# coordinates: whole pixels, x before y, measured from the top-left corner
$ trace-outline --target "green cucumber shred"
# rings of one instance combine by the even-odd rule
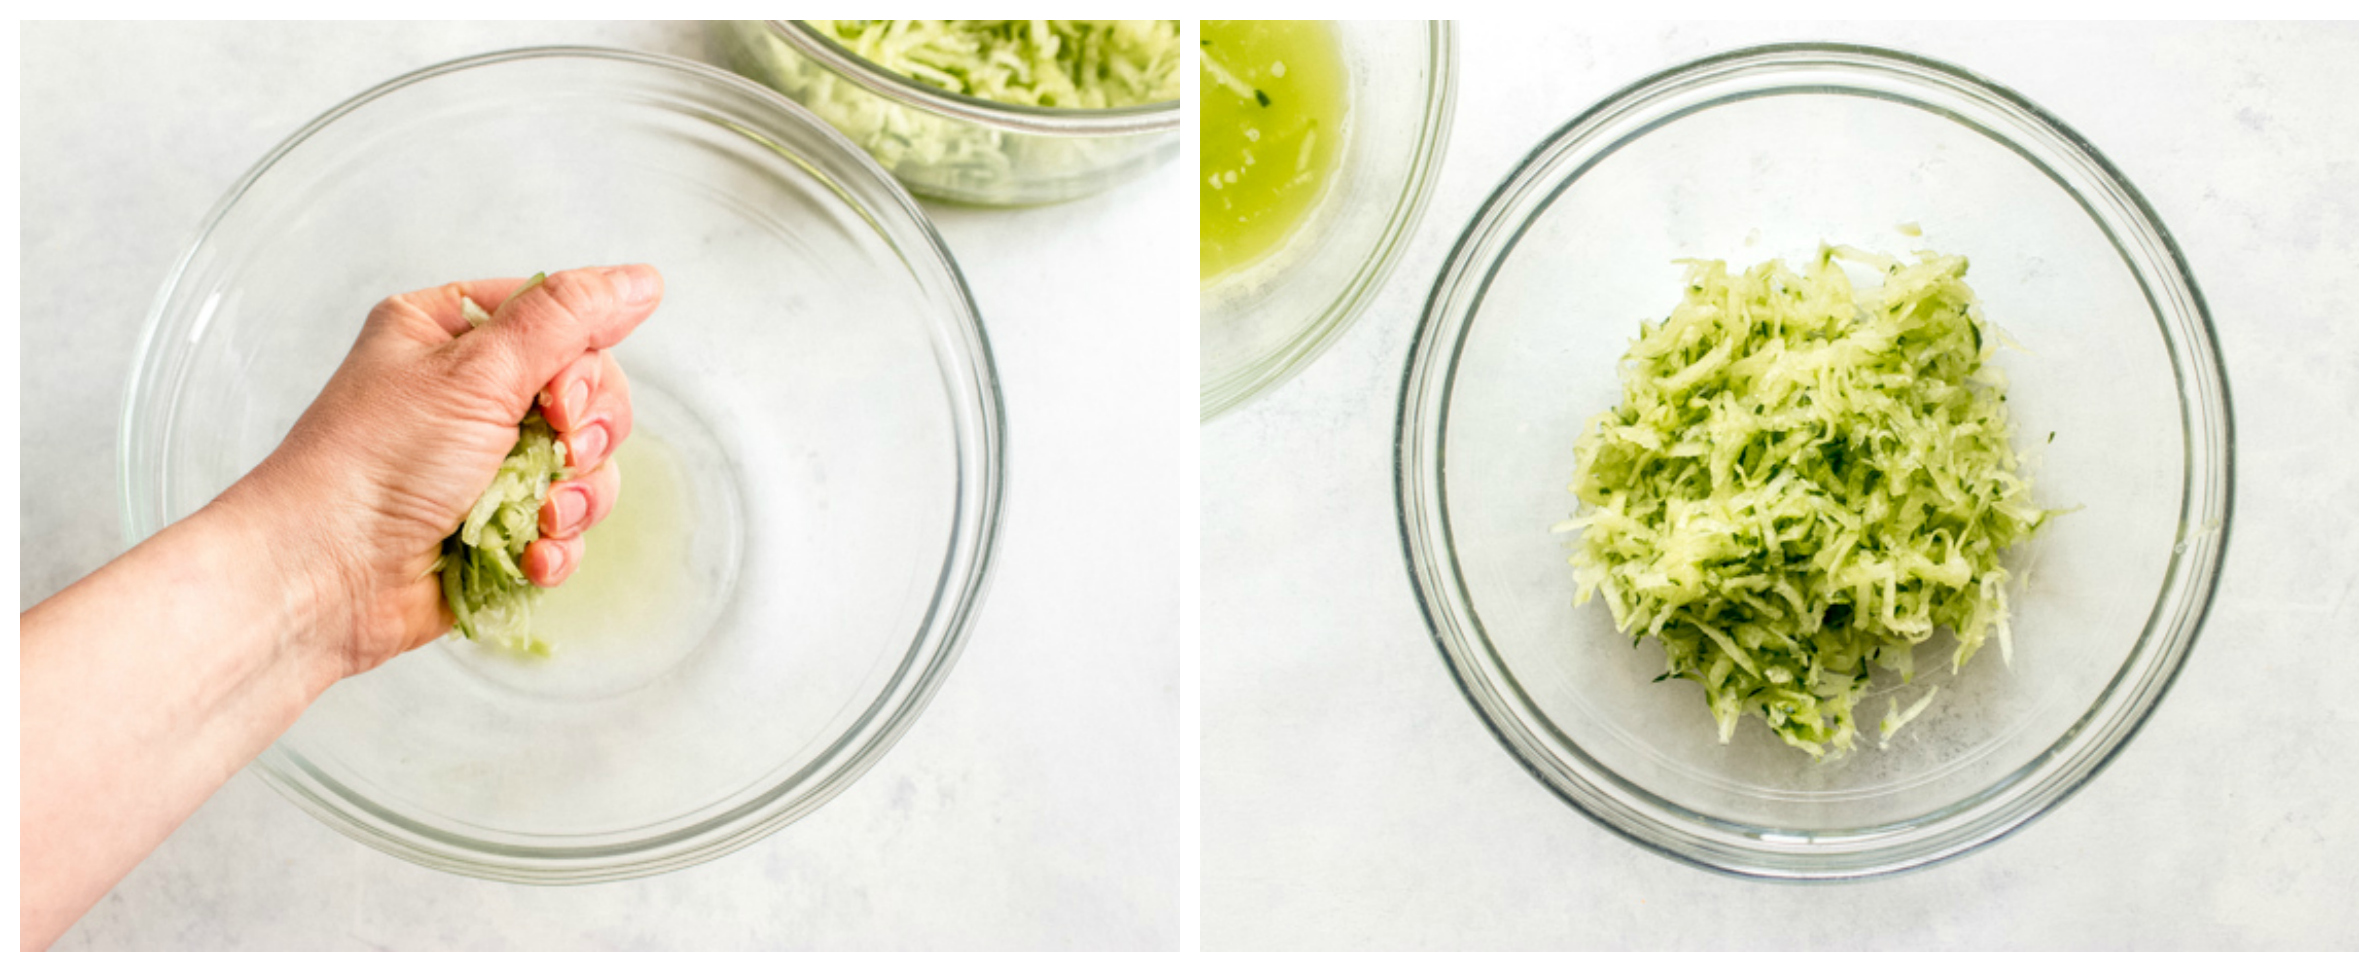
[[[1823,246],[1804,273],[1772,260],[1732,275],[1723,261],[1685,260],[1685,296],[1664,321],[1644,323],[1621,365],[1622,402],[1590,418],[1573,451],[1577,516],[1556,528],[1577,533],[1571,559],[1580,607],[1601,595],[1622,633],[1657,637],[1669,656],[1663,680],[1699,683],[1724,743],[1743,713],[1756,713],[1779,740],[1821,759],[1853,751],[1859,735],[1852,715],[1878,669],[1914,681],[1913,649],[1940,631],[1955,637],[1954,674],[1996,633],[2003,657],[2012,661],[2004,552],[2034,535],[2054,514],[2035,505],[2007,414],[2005,376],[1987,362],[2009,339],[1974,313],[1966,259],[1920,250],[1908,264],[1844,246]],[[1895,697],[1877,728],[1883,744],[1935,701],[1938,684],[1905,711]],[[1845,265],[1881,282],[1858,287]]]
[[[808,20],[805,24],[861,57],[918,82],[963,95],[1009,104],[1062,109],[1105,109],[1179,98],[1179,21],[1007,20]]]
[[[531,609],[543,591],[528,580],[520,564],[526,549],[539,535],[538,515],[552,484],[571,475],[566,448],[549,424],[533,409],[521,420],[519,438],[456,530],[443,541],[440,557],[433,569],[439,574],[442,594],[463,636],[491,648],[542,656],[550,655],[552,645],[530,632]],[[494,316],[465,296],[462,315],[473,328],[485,326]],[[540,272],[514,292],[514,297],[544,281]]]

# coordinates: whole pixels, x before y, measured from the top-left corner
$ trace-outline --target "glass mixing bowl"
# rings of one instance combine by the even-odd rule
[[[1444,660],[1478,713],[1513,755],[1562,799],[1631,841],[1704,868],[1764,878],[1847,878],[1894,872],[1948,859],[2004,836],[2078,790],[2141,726],[2183,664],[2215,589],[2230,521],[2232,444],[2225,378],[2205,305],[2176,245],[2140,194],[2081,136],[2014,92],[1955,67],[1892,51],[1832,45],[1783,45],[1732,52],[1659,73],[1618,92],[1543,142],[1487,202],[1442,268],[1410,357],[1399,416],[1395,475],[1409,572]],[[2019,447],[2034,449],[2035,498],[2044,508],[2075,507],[2009,558],[2031,581],[2011,595],[2013,661],[1989,645],[1953,680],[1942,644],[1921,650],[1915,687],[1883,674],[1858,715],[1870,736],[1855,754],[1821,763],[1777,741],[1752,717],[1723,746],[1696,684],[1650,684],[1665,668],[1665,651],[1616,632],[1605,604],[1574,608],[1569,539],[1551,528],[1574,514],[1571,447],[1590,415],[1618,403],[1620,359],[1641,321],[1662,318],[1682,294],[1680,258],[1724,257],[1735,267],[1776,256],[1802,267],[1823,241],[1906,255],[1917,246],[1968,256],[1979,310],[2029,350],[1999,354]],[[1871,734],[1884,706],[1944,686],[1932,707],[1880,749]]]
[[[1348,112],[1344,155],[1313,215],[1273,252],[1261,260],[1200,284],[1201,416],[1208,421],[1287,379],[1317,358],[1369,303],[1404,251],[1431,194],[1452,126],[1455,69],[1454,26],[1448,21],[1336,21],[1335,25],[1347,72]]]
[[[229,192],[165,284],[147,323],[124,415],[120,459],[126,531],[134,541],[195,510],[270,453],[339,362],[376,299],[448,281],[641,260],[662,268],[669,291],[662,306],[616,353],[632,384],[638,427],[618,455],[631,486],[636,449],[663,490],[624,490],[614,517],[591,533],[583,582],[602,566],[604,532],[646,501],[674,504],[642,513],[680,524],[653,539],[654,578],[584,618],[544,664],[493,653],[452,635],[330,689],[255,766],[274,787],[335,829],[404,859],[459,873],[531,883],[576,883],[652,874],[709,859],[759,839],[821,805],[874,764],[918,715],[956,657],[977,602],[999,525],[1003,432],[998,384],[972,298],[933,229],[889,177],[834,131],[767,88],[693,62],[616,50],[519,50],[453,61],[394,80],[330,110],[275,149]]]
[[[1039,205],[1090,195],[1125,182],[1172,157],[1179,144],[1179,99],[1114,109],[1076,110],[1013,105],[960,95],[916,81],[862,58],[800,21],[729,21],[716,23],[713,34],[732,68],[781,91],[839,127],[916,194],[958,203],[997,206]]]

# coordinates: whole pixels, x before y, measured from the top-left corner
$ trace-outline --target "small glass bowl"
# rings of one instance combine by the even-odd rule
[[[339,363],[378,297],[464,279],[636,261],[654,263],[668,279],[665,302],[615,353],[632,384],[638,427],[622,448],[673,457],[699,541],[667,555],[688,596],[628,597],[542,661],[485,649],[452,635],[334,686],[253,766],[276,789],[331,827],[397,857],[454,873],[544,885],[612,880],[682,868],[750,844],[822,805],[876,763],[917,717],[957,657],[979,598],[1000,522],[1004,427],[988,345],[962,277],[912,198],[841,136],[770,89],[694,61],[619,51],[555,48],[502,52],[441,64],[388,82],[330,110],[274,149],[225,196],[163,287],[147,323],[126,402],[119,460],[127,535],[135,541],[194,511],[268,455]],[[622,495],[620,514],[649,495]]]
[[[1208,421],[1287,379],[1317,358],[1367,305],[1405,250],[1432,193],[1453,123],[1455,70],[1454,25],[1447,21],[1335,21],[1349,80],[1346,152],[1314,214],[1275,251],[1259,261],[1200,284],[1201,417]]]
[[[1885,874],[1947,860],[2003,837],[2080,789],[2139,729],[2184,663],[2216,588],[2230,521],[2232,446],[2227,387],[2208,312],[2177,246],[2141,195],[2081,136],[2015,92],[1951,65],[1888,50],[1812,43],[1751,48],[1668,69],[1623,89],[1544,141],[1482,208],[1442,269],[1411,353],[1399,414],[1395,474],[1408,571],[1447,666],[1491,731],[1554,794],[1625,838],[1694,866],[1763,879],[1843,879]],[[1999,354],[2019,448],[2034,450],[2035,499],[2046,508],[2079,507],[2009,555],[2030,581],[2011,595],[2013,658],[1989,645],[1952,680],[1944,646],[1919,649],[1916,685],[1880,675],[1858,719],[1870,732],[1888,701],[1942,685],[1934,705],[1881,748],[1870,735],[1853,754],[1820,762],[1775,740],[1752,716],[1722,745],[1697,685],[1650,683],[1665,670],[1665,652],[1614,630],[1606,604],[1574,608],[1569,539],[1551,528],[1574,515],[1571,447],[1590,415],[1618,402],[1620,358],[1643,320],[1657,320],[1680,299],[1681,258],[1725,258],[1736,268],[1776,256],[1802,267],[1824,241],[1902,255],[1920,247],[1969,257],[1978,310],[2029,350]]]
[[[1116,186],[1162,163],[1176,152],[1179,141],[1180,100],[1102,110],[1071,110],[1012,105],[960,95],[912,80],[861,57],[800,21],[728,21],[715,23],[714,38],[735,71],[776,88],[836,126],[917,195],[958,203],[989,206],[1030,206],[1078,198]]]

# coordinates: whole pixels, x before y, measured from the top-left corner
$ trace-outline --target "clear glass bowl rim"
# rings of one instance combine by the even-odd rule
[[[1429,78],[1417,144],[1412,146],[1412,163],[1399,187],[1397,205],[1370,254],[1321,313],[1269,353],[1223,375],[1200,375],[1201,422],[1211,421],[1293,377],[1319,357],[1366,308],[1405,253],[1432,198],[1453,127],[1457,79],[1457,24],[1449,20],[1422,20],[1430,53]]]
[[[959,451],[956,511],[940,584],[908,654],[857,724],[814,760],[754,798],[657,836],[583,847],[550,847],[490,843],[422,826],[357,794],[278,741],[251,765],[275,790],[330,827],[384,853],[437,870],[522,884],[572,885],[650,876],[710,861],[769,836],[837,796],[888,752],[924,709],[956,660],[971,629],[1002,531],[1006,434],[1003,395],[978,306],[945,243],[909,193],[863,151],[779,91],[710,65],[669,55],[597,47],[550,46],[503,50],[449,60],[398,76],[340,102],[286,137],[245,173],[211,210],[159,289],[145,318],[125,396],[116,452],[123,527],[128,546],[167,525],[164,494],[145,493],[161,480],[172,404],[194,345],[184,340],[163,341],[166,314],[193,263],[234,208],[283,159],[349,113],[405,88],[457,72],[539,59],[588,59],[677,72],[772,104],[834,146],[895,208],[868,212],[869,221],[891,220],[912,230],[929,248],[904,252],[912,268],[946,275],[961,349],[970,357],[958,365],[975,397],[960,401],[953,432]],[[818,785],[796,795],[791,785],[823,767]],[[836,187],[846,204],[859,205],[847,187]]]
[[[1015,105],[958,94],[918,82],[859,56],[802,21],[763,20],[774,35],[847,81],[905,107],[1000,130],[1043,136],[1068,137],[1139,135],[1179,128],[1180,99],[1110,109],[1065,109]]]
[[[1562,125],[1524,156],[1471,220],[1435,281],[1405,366],[1396,425],[1393,462],[1399,532],[1407,573],[1441,659],[1473,710],[1508,753],[1561,800],[1627,841],[1683,863],[1731,876],[1786,881],[1863,879],[1904,872],[1956,859],[2006,837],[2076,793],[2121,751],[2156,708],[2192,650],[2217,589],[2231,525],[2234,451],[2229,389],[2211,316],[2179,246],[2143,195],[2080,133],[2015,91],[1954,65],[1894,49],[1833,43],[1784,43],[1741,48],[1688,62],[1638,79]],[[2074,726],[2098,731],[2078,739],[2073,732],[1992,786],[1944,809],[1893,824],[1848,832],[1784,831],[1725,821],[1677,806],[1607,769],[1573,745],[1536,738],[1494,689],[1512,678],[1490,643],[1464,626],[1477,625],[1453,550],[1441,480],[1444,422],[1471,316],[1493,283],[1495,268],[1543,209],[1599,162],[1637,137],[1707,108],[1783,93],[1820,93],[1874,98],[1947,117],[2013,151],[2061,186],[2095,220],[2130,267],[2162,331],[2174,367],[2185,454],[2180,534],[2147,625],[2109,686]],[[1812,69],[1910,83],[2026,124],[2123,210],[2113,216],[2084,200],[2071,182],[1984,119],[1882,93],[1792,81],[1792,72]],[[1557,166],[1569,147],[1601,135],[1628,114],[1638,115],[1585,163]],[[1753,71],[1765,72],[1758,90],[1706,101],[1695,94]],[[1585,764],[1579,780],[1549,751],[1565,747]],[[2118,240],[2116,226],[2130,228],[2138,238]],[[1453,336],[1438,346],[1431,339],[1450,327]]]

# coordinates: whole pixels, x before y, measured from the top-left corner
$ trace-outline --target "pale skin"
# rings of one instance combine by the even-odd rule
[[[490,481],[533,405],[562,436],[575,474],[550,491],[522,567],[533,582],[550,588],[572,574],[584,553],[583,531],[609,514],[620,486],[609,457],[633,427],[628,385],[609,352],[658,306],[663,281],[649,265],[564,270],[507,302],[521,278],[452,284],[388,299],[374,308],[346,359],[276,451],[219,497],[21,616],[21,947],[46,949],[225,781],[271,744],[327,687],[437,638],[454,626],[432,571],[441,544]],[[473,331],[460,314],[464,295],[497,313],[489,326]]]

